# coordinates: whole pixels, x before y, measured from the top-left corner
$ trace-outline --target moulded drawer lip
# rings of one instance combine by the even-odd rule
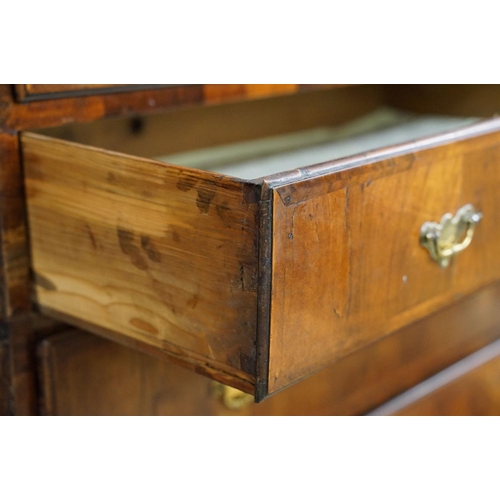
[[[474,124],[459,128],[455,130],[418,139],[382,148],[370,150],[362,153],[335,160],[329,161],[263,177],[256,178],[251,182],[259,183],[266,182],[270,188],[281,187],[299,181],[331,174],[337,172],[354,168],[389,159],[396,156],[429,149],[472,138],[500,130],[500,118],[491,119],[481,120]]]
[[[45,85],[21,84],[16,86],[17,88],[18,99],[22,102],[28,102],[45,100],[50,99],[59,99],[73,97],[79,97],[139,91],[150,90],[179,86],[179,84],[114,84],[90,85],[82,84],[76,85],[72,84],[64,85]]]
[[[498,373],[500,360],[500,340],[497,340],[484,347],[399,395],[395,397],[369,413],[370,416],[403,415],[429,415],[433,414],[444,415],[450,415],[451,404],[458,402],[452,399],[457,397],[458,389],[476,392],[478,388],[486,393],[488,387]],[[443,406],[449,412],[441,414]],[[498,410],[493,406],[494,416]],[[465,409],[473,411],[473,406]],[[490,385],[495,387],[495,383]],[[440,412],[436,413],[437,408]]]
[[[252,181],[248,181],[162,163],[33,134],[22,134],[30,233],[37,303],[46,311],[84,328],[132,342],[150,351],[175,357],[181,362],[226,383],[256,393],[257,401],[324,367],[331,362],[439,309],[461,296],[500,278],[500,242],[490,234],[496,220],[494,190],[499,184],[500,119],[492,119],[452,132]],[[473,203],[486,214],[470,247],[446,270],[441,270],[418,243],[419,226],[467,203]],[[388,238],[391,259],[374,250]],[[369,281],[385,284],[381,293],[372,293]],[[406,275],[399,276],[407,261],[412,266]]]

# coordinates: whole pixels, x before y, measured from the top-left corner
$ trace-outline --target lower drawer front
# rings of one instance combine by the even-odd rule
[[[41,390],[41,413],[45,415],[112,415],[202,415],[209,412],[211,381],[181,368],[176,365],[159,360],[90,334],[75,330],[71,330],[51,337],[43,341],[38,347],[39,375]]]
[[[375,415],[428,416],[500,416],[500,340],[492,344],[475,353],[389,402],[371,414]]]

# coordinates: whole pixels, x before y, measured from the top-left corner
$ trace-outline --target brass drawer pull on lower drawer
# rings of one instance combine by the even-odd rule
[[[220,398],[225,407],[230,410],[241,410],[249,405],[254,402],[254,397],[251,395],[229,386],[223,384],[218,382],[213,382],[213,390],[216,396]]]
[[[446,268],[449,264],[452,257],[467,248],[471,242],[473,237],[475,226],[482,218],[483,214],[475,209],[471,204],[468,204],[458,210],[455,216],[449,213],[445,214],[441,219],[440,223],[432,222],[425,222],[422,226],[420,232],[420,241],[421,245],[428,249],[433,260],[439,263],[441,268]],[[458,241],[463,237],[462,242]]]

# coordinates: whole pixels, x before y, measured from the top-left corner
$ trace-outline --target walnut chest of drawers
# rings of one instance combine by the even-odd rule
[[[258,403],[245,411],[255,414],[362,414],[461,361],[460,380],[482,363],[463,361],[480,349],[496,354],[500,268],[500,119],[491,118],[500,103],[500,90],[493,86],[276,86],[71,86],[63,88],[29,85],[4,90],[2,128],[2,230],[6,385],[15,389],[6,404],[13,413],[45,411],[54,414],[83,412],[80,405],[69,405],[63,394],[83,390],[80,378],[70,390],[61,382],[73,369],[91,382],[107,363],[130,374],[122,378],[145,393],[129,371],[143,365],[157,388],[184,387],[177,406],[165,399],[164,413],[214,414],[213,406],[184,406],[191,393],[218,398],[211,379],[253,395]],[[114,352],[111,344],[68,329],[68,324],[125,345],[107,362],[103,352]],[[98,383],[95,392],[114,392],[110,379]],[[495,370],[485,370],[475,377],[485,381]],[[495,354],[476,358],[492,365]],[[489,413],[497,412],[498,399],[492,398]],[[198,373],[168,367],[173,362]],[[132,402],[123,413],[134,413]]]

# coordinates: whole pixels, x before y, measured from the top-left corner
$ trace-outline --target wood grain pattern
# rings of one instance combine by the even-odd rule
[[[227,102],[236,99],[240,100],[243,96],[248,99],[257,99],[296,93],[306,91],[336,88],[350,86],[352,85],[327,84],[313,85],[290,84],[204,84],[204,101],[207,103],[214,103]]]
[[[78,328],[119,344],[133,350],[161,360],[174,361],[177,365],[222,383],[236,388],[252,395],[255,391],[255,384],[254,377],[248,377],[226,365],[213,360],[207,360],[204,356],[192,351],[188,351],[179,346],[169,345],[167,349],[160,349],[155,345],[149,344],[138,338],[124,335],[119,331],[102,327],[94,323],[91,318],[86,317],[84,319],[43,306],[38,307],[40,313],[46,317],[58,322]]]
[[[500,223],[498,192],[500,188],[500,120],[493,120],[458,134],[449,134],[435,140],[439,145],[444,139],[461,141],[435,147],[433,141],[425,140],[373,153],[373,161],[366,155],[344,161],[356,168],[342,167],[342,161],[285,174],[274,189],[273,240],[273,263],[270,342],[269,393],[274,392],[330,363],[334,360],[435,311],[460,296],[500,278],[500,236],[497,230]],[[473,203],[485,216],[471,246],[446,269],[440,269],[419,244],[419,229],[425,221],[439,221],[443,213],[454,212],[467,203]]]
[[[317,380],[316,397],[332,406],[332,414],[339,415],[364,414],[391,398],[500,337],[500,313],[497,308],[500,297],[500,283],[497,282],[441,310],[349,355],[309,378]],[[297,386],[293,386],[268,399],[285,394]],[[304,385],[308,378],[296,385]]]
[[[74,330],[49,337],[42,342],[39,349],[41,375],[42,413],[50,415],[352,415],[363,414],[446,367],[498,338],[500,330],[500,284],[497,283],[461,300],[436,314],[401,330],[357,352],[338,361],[331,366],[258,404],[252,404],[238,411],[228,410],[213,393],[211,381],[163,360],[159,360],[83,332]],[[478,401],[479,407],[484,409],[485,401]]]
[[[476,352],[440,373],[416,386],[374,411],[371,415],[428,416],[500,416],[500,340]]]
[[[6,319],[23,310],[29,309],[31,305],[29,293],[29,266],[28,243],[24,194],[24,183],[20,165],[19,143],[17,134],[0,133],[0,319]]]
[[[204,363],[219,371],[228,372],[246,387],[254,382],[257,281],[257,238],[258,204],[246,202],[247,185],[229,178],[108,152],[26,133],[22,139],[29,214],[32,257],[37,302],[46,308],[131,337],[161,350],[191,359],[194,364]]]
[[[315,374],[273,395],[259,404],[250,406],[239,412],[230,414],[259,415],[361,415],[378,406],[388,399],[427,378],[500,337],[500,312],[498,305],[500,298],[500,283],[497,282],[444,308],[438,312],[410,325],[339,360]]]
[[[242,95],[252,99],[276,95],[280,95],[297,92],[300,88],[298,84],[238,84],[218,85],[208,84],[204,86],[204,100],[208,103],[214,103],[226,101],[234,99],[240,99]]]

